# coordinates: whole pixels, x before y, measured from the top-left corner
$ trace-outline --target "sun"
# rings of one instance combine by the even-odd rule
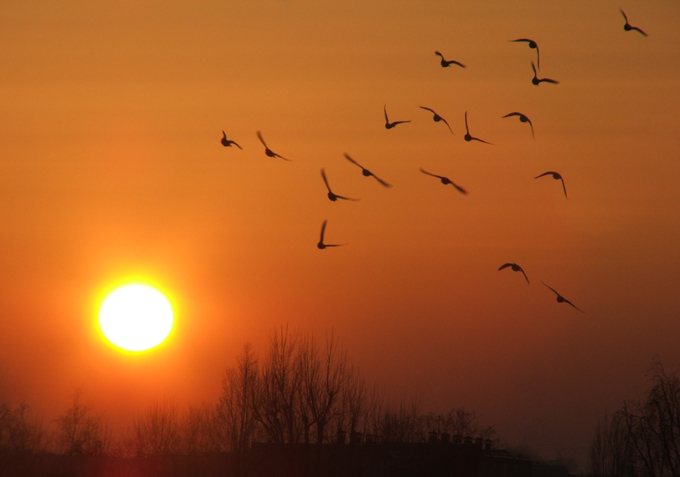
[[[135,352],[147,350],[156,346],[163,342],[172,330],[173,322],[173,310],[169,300],[160,292],[151,286],[140,284],[131,284],[117,288],[106,297],[101,306],[99,313],[99,322],[101,330],[108,340],[115,345],[125,350]]]

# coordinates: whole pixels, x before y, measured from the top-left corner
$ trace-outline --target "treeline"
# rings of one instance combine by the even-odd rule
[[[182,409],[172,404],[156,405],[134,419],[129,429],[115,438],[103,415],[95,413],[84,400],[81,391],[75,392],[72,404],[48,427],[31,415],[25,403],[13,409],[0,403],[0,452],[41,451],[78,455],[152,456],[244,452],[255,442],[319,444],[338,441],[361,440],[390,443],[424,442],[432,436],[445,434],[464,437],[496,438],[494,428],[481,425],[476,413],[455,407],[444,413],[424,412],[416,398],[392,404],[378,388],[365,380],[331,334],[321,344],[311,336],[281,328],[273,333],[265,353],[260,358],[248,344],[238,357],[236,366],[225,370],[219,400],[215,403],[188,406]]]
[[[591,448],[590,457],[591,473],[593,477],[680,477],[680,380],[676,374],[667,373],[661,363],[656,362],[651,371],[652,386],[645,400],[624,402],[623,406],[610,417],[604,418],[598,425]]]

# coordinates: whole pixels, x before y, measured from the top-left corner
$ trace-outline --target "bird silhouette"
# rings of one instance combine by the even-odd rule
[[[408,123],[412,122],[410,120],[406,120],[390,122],[386,111],[386,104],[384,107],[385,124],[385,128],[387,129],[391,129],[395,127],[396,125],[404,123]]]
[[[487,144],[492,145],[492,143],[486,141],[475,137],[470,134],[468,126],[467,114],[467,110],[465,113],[465,121],[466,133],[464,137],[464,140],[468,142],[473,141],[478,141]]]
[[[325,231],[327,224],[327,220],[324,220],[321,227],[320,238],[319,242],[317,244],[317,248],[321,249],[322,250],[328,247],[336,247],[341,246],[347,244],[328,244],[324,243],[324,239]]]
[[[532,79],[532,84],[537,86],[541,83],[544,82],[552,84],[559,84],[559,81],[547,78],[538,78],[536,68],[533,62],[531,62],[531,64],[534,75]]]
[[[262,144],[264,145],[265,149],[265,154],[269,157],[275,158],[279,158],[287,161],[291,161],[291,160],[279,155],[279,154],[274,153],[271,149],[269,149],[262,136],[260,131],[257,131],[257,135]]]
[[[521,39],[509,40],[512,42],[524,42],[528,43],[529,48],[534,49],[536,49],[537,57],[537,65],[539,70],[540,68],[540,58],[539,49],[537,43],[533,40],[526,38],[519,38]]]
[[[448,67],[452,64],[454,64],[463,68],[465,68],[465,65],[457,61],[453,60],[446,60],[442,54],[438,51],[435,51],[435,54],[439,56],[441,59],[440,63],[442,67]]]
[[[530,125],[531,130],[532,134],[532,138],[534,138],[535,139],[533,126],[531,120],[525,115],[521,113],[517,112],[512,112],[502,117],[506,118],[514,116],[518,116],[520,121],[520,122],[527,123]]]
[[[522,272],[522,273],[528,284],[530,283],[528,278],[522,267],[515,263],[505,263],[498,269],[499,271],[509,267],[514,271],[517,272]]]
[[[566,198],[568,198],[566,189],[564,181],[562,175],[557,172],[552,171],[548,171],[537,176],[534,178],[536,179],[544,176],[551,175],[553,179],[561,181],[565,197]]]
[[[425,171],[421,166],[420,171],[425,174],[440,179],[441,183],[445,185],[451,184],[454,188],[455,188],[461,193],[465,195],[468,193],[465,189],[452,182],[448,177],[438,175]]]
[[[548,285],[546,283],[542,282],[543,284],[557,295],[556,300],[559,303],[566,303],[570,305],[580,312],[584,313],[583,310],[582,310],[561,295],[554,289]]]
[[[235,141],[227,139],[227,137],[225,131],[222,131],[223,135],[223,136],[220,142],[225,147],[230,147],[232,144],[236,146],[240,149],[242,149],[240,145],[235,142]]]
[[[321,172],[321,174],[324,182],[328,191],[327,195],[329,199],[330,200],[334,202],[338,200],[339,199],[355,201],[356,201],[360,200],[355,198],[350,198],[338,195],[332,192],[332,191],[329,185],[325,172],[325,171],[322,167]]]
[[[419,107],[423,109],[429,111],[433,114],[433,118],[434,122],[443,122],[447,125],[452,135],[454,131],[452,131],[450,126],[447,121],[436,112],[432,109],[427,107],[421,106]]]
[[[623,10],[619,9],[625,20],[625,25],[624,23],[623,29],[626,31],[631,31],[631,30],[639,32],[641,34],[647,38],[648,34],[638,27],[632,26],[629,24],[627,16]]]
[[[374,174],[372,172],[365,168],[353,159],[347,154],[345,153],[344,155],[346,159],[357,166],[362,169],[362,172],[363,176],[368,177],[374,177],[379,183],[388,188],[392,185],[388,183],[379,178]]]

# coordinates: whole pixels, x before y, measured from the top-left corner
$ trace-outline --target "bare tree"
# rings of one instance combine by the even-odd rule
[[[660,362],[656,362],[652,368],[652,386],[645,400],[625,402],[623,406],[614,416],[609,425],[601,424],[598,428],[591,449],[590,458],[591,470],[594,476],[604,475],[659,477],[676,476],[680,475],[680,381],[676,374],[667,374]]]
[[[635,454],[629,437],[626,423],[623,414],[619,412],[613,415],[611,419],[604,417],[598,424],[590,451],[589,458],[592,477],[631,476],[635,476]]]
[[[109,443],[110,437],[110,430],[102,423],[102,417],[93,413],[90,406],[82,401],[82,392],[78,387],[74,392],[73,402],[61,416],[56,419],[58,430],[57,439],[63,453],[71,454],[97,455],[105,451]]]
[[[299,417],[299,412],[301,408],[299,404],[300,395],[301,377],[295,362],[295,355],[298,339],[297,334],[291,335],[287,328],[282,328],[273,334],[270,344],[267,360],[262,369],[253,408],[257,422],[261,425],[269,441],[277,443],[299,443],[302,435]]]
[[[144,415],[134,419],[132,429],[131,446],[137,456],[168,455],[180,453],[182,445],[182,437],[180,427],[180,422],[177,407],[173,404],[163,406],[156,404]]]
[[[0,453],[5,452],[38,451],[43,450],[44,438],[44,430],[40,421],[30,416],[28,403],[22,402],[13,409],[4,403],[0,405]]]
[[[307,337],[299,348],[297,362],[299,371],[301,375],[301,402],[303,409],[301,414],[306,418],[310,415],[311,419],[305,419],[304,423],[313,425],[316,429],[316,442],[320,444],[324,441],[328,423],[341,412],[340,394],[346,383],[347,375],[347,359],[345,353],[338,350],[333,334],[326,339],[325,353],[321,355],[312,337]],[[305,442],[309,442],[308,429],[305,438]]]
[[[218,424],[219,434],[219,439],[223,444],[223,448],[230,451],[240,453],[248,449],[255,435],[257,426],[255,405],[257,401],[258,381],[258,362],[250,344],[245,344],[243,353],[238,359],[238,367],[227,369],[224,374],[222,386],[222,394],[216,408],[215,417]]]

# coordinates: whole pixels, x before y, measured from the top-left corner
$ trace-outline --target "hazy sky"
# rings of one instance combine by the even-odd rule
[[[332,330],[367,377],[398,398],[417,393],[432,411],[461,406],[477,411],[511,445],[528,445],[546,455],[584,456],[599,417],[647,391],[645,372],[656,355],[672,371],[680,367],[680,190],[680,3],[674,0],[526,1],[172,1],[160,2],[12,1],[0,5],[0,398],[11,403],[23,399],[50,418],[64,408],[78,385],[99,411],[126,420],[164,398],[187,404],[217,399],[222,374],[249,341],[261,350],[275,328],[286,325],[321,337]],[[96,329],[97,307],[106,291],[132,277],[150,280],[171,295],[177,306],[176,330],[155,352],[125,356],[103,342]],[[526,37],[539,42],[541,75],[561,83],[531,85],[534,50],[509,40]],[[362,198],[357,202],[329,202],[319,169],[323,168],[337,194]],[[448,177],[469,191],[467,197],[419,172],[419,167]],[[343,158],[345,152],[393,186],[385,189]],[[348,245],[321,251],[315,247],[325,218],[327,241]],[[270,148],[293,161],[268,158],[255,135],[260,129]],[[650,36],[624,31],[620,8]],[[522,264],[532,284],[510,270],[496,271],[505,261]],[[561,172],[570,198],[565,198],[558,180],[534,177],[548,170]],[[449,121],[454,135],[418,106],[429,106]],[[527,124],[503,115],[515,111],[529,115],[535,129],[535,141]],[[464,142],[466,110],[472,134],[495,144]],[[392,119],[412,120],[391,130],[384,129],[383,105]],[[441,68],[435,50],[468,66]],[[558,303],[544,281],[586,312]],[[222,129],[244,149],[221,147]]]

